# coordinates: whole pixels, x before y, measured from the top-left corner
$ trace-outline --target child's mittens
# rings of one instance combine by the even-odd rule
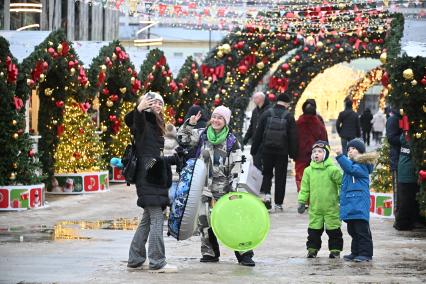
[[[297,210],[299,214],[303,214],[305,211],[305,204],[303,203],[299,203],[298,209]]]

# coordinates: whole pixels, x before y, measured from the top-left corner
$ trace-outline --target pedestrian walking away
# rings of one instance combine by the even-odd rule
[[[253,101],[256,106],[252,112],[249,128],[248,128],[243,140],[243,144],[246,145],[250,139],[254,139],[256,134],[259,120],[262,114],[269,109],[270,109],[271,105],[269,101],[263,92],[256,92],[252,97]],[[260,145],[256,155],[252,157],[253,159],[253,163],[258,169],[262,170],[262,145]]]
[[[256,155],[260,148],[260,145],[263,144],[262,156],[263,170],[263,179],[261,189],[262,197],[267,208],[271,210],[271,195],[272,179],[275,171],[275,192],[274,201],[276,210],[282,211],[285,194],[288,158],[296,159],[298,147],[296,123],[293,115],[288,110],[291,100],[287,94],[280,94],[277,99],[277,104],[266,112],[261,116],[257,131],[251,150],[252,156]]]
[[[353,111],[352,106],[352,101],[346,98],[345,102],[345,110],[339,113],[338,118],[336,122],[336,129],[341,139],[342,149],[343,154],[346,155],[347,153],[347,143],[353,139],[361,136],[360,123],[358,115]]]

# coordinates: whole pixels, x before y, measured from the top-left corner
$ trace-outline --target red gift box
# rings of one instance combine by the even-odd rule
[[[87,191],[98,191],[99,189],[99,176],[95,175],[92,175],[88,176],[84,176],[84,190]]]
[[[8,208],[9,204],[9,191],[6,189],[0,189],[0,208]]]
[[[119,180],[124,180],[124,176],[122,174],[122,169],[115,167],[113,167],[113,172],[114,180],[121,181]]]
[[[392,199],[388,199],[384,201],[384,208],[392,208]]]

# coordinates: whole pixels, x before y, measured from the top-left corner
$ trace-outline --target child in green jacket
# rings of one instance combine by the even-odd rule
[[[339,191],[342,179],[342,174],[338,168],[334,165],[332,160],[329,156],[330,152],[330,147],[327,142],[319,140],[312,147],[311,164],[304,171],[301,184],[301,190],[298,196],[298,200],[299,204],[298,211],[301,215],[305,210],[305,204],[309,203],[309,219],[307,249],[308,253],[307,258],[315,258],[321,247],[321,236],[325,228],[326,232],[329,237],[329,241],[328,245],[330,251],[329,258],[339,258],[343,247],[343,241],[341,228],[341,222],[339,216]]]

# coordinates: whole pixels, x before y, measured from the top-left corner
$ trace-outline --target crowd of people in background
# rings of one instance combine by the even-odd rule
[[[337,166],[333,159],[324,120],[318,113],[315,100],[307,99],[302,106],[303,113],[296,121],[290,109],[291,98],[286,94],[280,94],[273,105],[262,92],[256,92],[252,98],[255,107],[252,113],[249,126],[242,140],[243,146],[252,143],[250,153],[254,164],[263,174],[260,197],[268,210],[283,211],[286,188],[287,171],[289,158],[295,161],[296,182],[298,194],[298,212],[303,213],[308,207],[309,217],[307,248],[307,258],[315,258],[321,247],[321,236],[324,231],[329,235],[330,258],[338,258],[344,247],[340,221],[345,221],[352,240],[351,253],[344,256],[344,260],[360,262],[373,260],[373,242],[369,224],[370,184],[369,177],[373,170],[374,156],[367,152],[372,130],[374,143],[380,144],[385,131],[390,147],[390,164],[396,217],[394,227],[399,230],[412,230],[419,219],[418,205],[414,197],[419,189],[410,152],[411,140],[399,127],[400,113],[394,108],[387,115],[379,109],[373,116],[368,108],[360,116],[352,109],[352,100],[344,100],[344,110],[339,113],[335,126],[341,141],[341,150],[336,150]],[[176,187],[183,160],[189,157],[208,159],[213,164],[208,176],[208,182],[202,193],[202,204],[198,220],[198,229],[201,239],[201,263],[218,262],[220,255],[219,244],[208,220],[210,211],[217,200],[227,193],[237,190],[243,159],[241,145],[229,126],[233,115],[227,106],[216,106],[209,118],[205,109],[198,105],[191,106],[186,115],[182,126],[178,130],[171,124],[164,124],[162,109],[165,103],[159,93],[149,92],[140,98],[135,109],[126,115],[125,120],[134,138],[138,160],[138,168],[136,186],[138,198],[137,204],[145,210],[130,247],[128,265],[129,269],[145,267],[157,272],[177,272],[177,267],[166,263],[163,235],[164,210],[170,203],[168,193]],[[253,251],[235,252],[238,263],[245,266],[255,266]],[[275,175],[274,203],[271,195],[272,179]],[[148,256],[144,247],[149,237]],[[149,257],[149,265],[144,264]]]

